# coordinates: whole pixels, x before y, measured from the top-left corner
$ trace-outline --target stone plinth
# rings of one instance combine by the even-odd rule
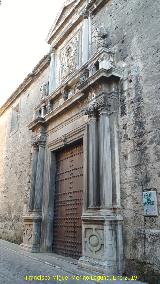
[[[21,245],[22,248],[28,251],[33,252],[39,252],[40,250],[41,229],[41,220],[42,218],[40,213],[36,212],[32,212],[31,215],[26,216],[22,217],[24,218],[24,228],[25,226],[23,237],[23,242]]]
[[[101,273],[105,273],[107,275],[122,275],[123,271],[123,253],[122,230],[122,218],[120,215],[116,215],[111,212],[107,211],[99,211],[99,213],[89,213],[82,216],[83,221],[82,226],[83,252],[83,256],[79,260],[79,266],[89,270],[93,270]]]

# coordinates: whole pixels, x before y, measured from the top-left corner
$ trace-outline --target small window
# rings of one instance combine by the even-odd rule
[[[18,105],[12,108],[11,124],[11,132],[14,132],[18,130],[19,122],[19,103]]]

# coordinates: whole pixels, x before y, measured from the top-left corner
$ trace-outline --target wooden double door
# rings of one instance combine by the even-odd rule
[[[56,175],[56,181],[54,205],[54,217],[53,240],[53,252],[62,255],[70,257],[77,259],[82,255],[82,222],[81,218],[82,212],[83,190],[83,146],[81,142],[74,145],[70,146],[56,153],[57,168]]]

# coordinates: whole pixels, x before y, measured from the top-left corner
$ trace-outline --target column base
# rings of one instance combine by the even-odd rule
[[[82,257],[79,259],[78,264],[80,267],[101,273],[103,273],[109,276],[116,275],[123,275],[123,252],[122,229],[122,216],[114,213],[108,210],[100,211],[96,214],[86,213],[82,215],[83,224],[82,222],[83,250]]]
[[[84,269],[87,270],[97,272],[104,274],[108,275],[106,276],[118,275],[119,273],[117,272],[116,263],[113,264],[113,262],[109,263],[109,261],[103,261],[96,259],[84,256],[79,259],[78,264],[79,267]]]
[[[24,226],[23,243],[19,246],[23,249],[29,252],[34,252],[32,253],[40,252],[40,248],[41,232],[41,222],[42,218],[40,212],[33,212],[29,214],[31,215],[25,216],[23,217],[24,221]]]

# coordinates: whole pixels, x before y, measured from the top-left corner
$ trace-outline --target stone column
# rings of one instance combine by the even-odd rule
[[[96,116],[91,116],[90,119],[88,127],[89,127],[89,138],[88,136],[89,142],[88,140],[89,146],[88,144],[89,150],[89,163],[88,167],[89,173],[89,194],[88,201],[89,208],[95,208],[99,205],[98,188],[98,133],[97,120]]]
[[[35,190],[36,174],[37,169],[38,153],[38,146],[35,142],[35,144],[33,144],[32,160],[32,165],[31,180],[31,189],[30,193],[29,206],[29,211],[32,211],[34,207],[34,202]]]
[[[41,238],[41,250],[45,252],[48,251],[48,252],[52,252],[53,234],[53,227],[54,207],[54,200],[55,188],[56,168],[56,154],[46,147],[45,154],[44,176],[43,189],[42,213],[42,220],[41,229],[42,227],[41,233],[42,231]]]
[[[56,50],[54,49],[52,49],[52,52],[50,56],[51,56],[50,66],[49,79],[49,96],[53,91],[54,89],[55,91],[56,85]]]
[[[39,150],[38,154],[37,169],[36,177],[35,190],[34,206],[34,210],[42,211],[42,203],[43,185],[43,175],[44,163],[45,145],[45,134],[42,134],[42,136],[39,141]]]
[[[32,187],[29,205],[29,211],[27,215],[23,216],[25,230],[24,228],[23,242],[21,246],[25,249],[32,252],[40,252],[41,234],[42,210],[42,205],[43,183],[43,177],[44,157],[45,145],[46,137],[45,133],[40,133],[36,138],[36,142],[34,146],[32,165]]]
[[[100,183],[100,190],[101,208],[110,209],[112,208],[112,173],[111,152],[111,145],[110,124],[110,118],[109,118],[107,110],[105,108],[100,111],[99,126],[99,165],[100,177],[99,175]]]

